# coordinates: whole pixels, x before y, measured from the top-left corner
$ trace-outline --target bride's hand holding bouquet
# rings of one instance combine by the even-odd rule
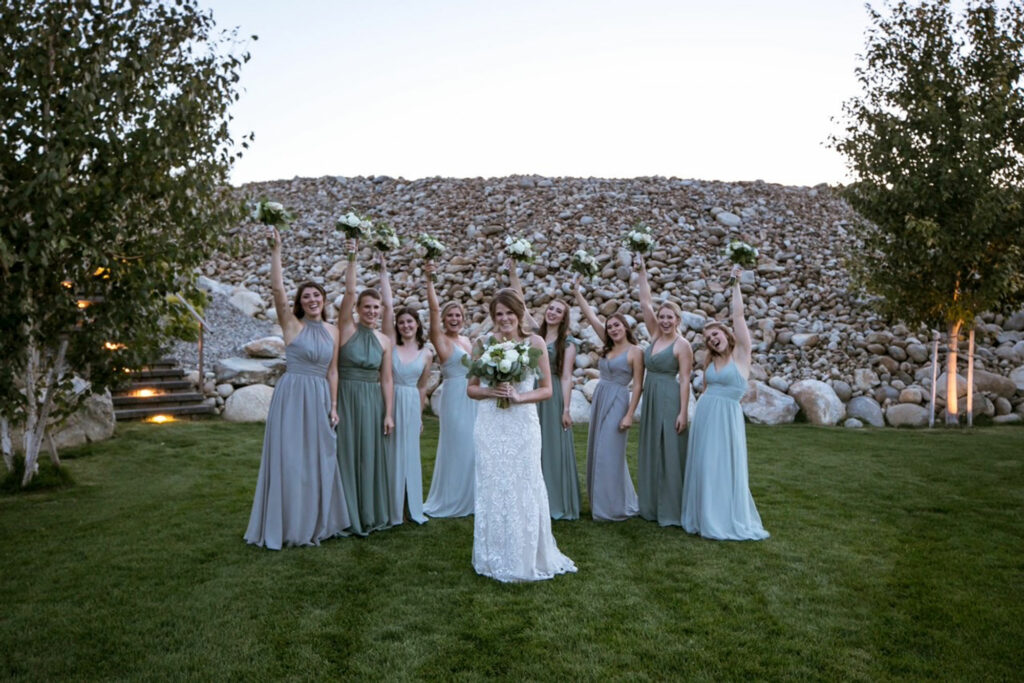
[[[471,361],[464,355],[462,361],[469,368],[468,376],[483,379],[495,391],[498,408],[507,408],[519,398],[514,385],[530,376],[539,374],[539,360],[542,354],[541,350],[532,346],[528,340],[511,340],[500,341],[491,336],[479,355]]]

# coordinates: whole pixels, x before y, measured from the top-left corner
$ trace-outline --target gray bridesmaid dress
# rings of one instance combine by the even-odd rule
[[[541,461],[544,480],[547,490],[551,519],[562,520],[574,520],[580,517],[580,492],[572,431],[562,428],[562,415],[564,408],[564,399],[560,379],[555,373],[555,343],[547,345],[552,376],[553,391],[551,399],[537,403],[537,410],[540,423],[542,442]]]
[[[683,477],[686,455],[687,433],[679,434],[675,431],[675,422],[680,410],[680,382],[677,378],[678,362],[673,352],[674,344],[670,344],[657,353],[652,353],[653,344],[645,348],[645,363],[646,373],[639,433],[638,464],[639,514],[644,519],[658,522],[661,526],[680,525]]]
[[[768,538],[769,534],[764,528],[748,486],[748,470],[744,418],[740,402],[747,389],[747,383],[731,359],[720,371],[711,363],[705,372],[705,391],[697,403],[689,433],[688,453],[683,487],[681,525],[687,532],[718,540],[760,540]]]
[[[395,429],[387,438],[387,463],[390,493],[390,523],[395,526],[403,522],[405,503],[406,499],[411,520],[421,524],[428,521],[423,512],[422,472],[420,457],[420,439],[422,415],[418,382],[423,372],[425,359],[422,348],[414,360],[408,363],[403,363],[396,347],[392,353],[394,385],[394,413]]]
[[[630,399],[629,384],[632,378],[632,372],[626,351],[613,359],[601,358],[599,362],[600,379],[592,400],[587,452],[587,488],[590,499],[592,516],[595,520],[620,521],[638,514],[638,502],[626,461],[626,447],[628,431],[620,431],[617,426],[628,410]]]
[[[460,347],[455,344],[453,352],[442,366],[443,385],[440,403],[440,430],[437,452],[429,494],[424,506],[424,513],[431,517],[459,517],[473,514],[475,493],[475,462],[476,454],[473,438],[478,403],[467,396],[468,369],[462,362],[462,357],[468,354]]]
[[[278,381],[273,393],[266,423],[261,461],[249,524],[244,537],[248,543],[276,550],[285,545],[318,545],[321,540],[342,534],[350,522],[335,452],[335,433],[329,421],[331,398],[326,376],[333,352],[333,338],[322,322],[307,322],[286,349],[286,371]]]
[[[351,520],[351,534],[364,535],[389,526],[389,497],[385,439],[383,432],[384,406],[382,390],[379,379],[383,350],[372,329],[357,323],[355,333],[339,350],[339,383],[337,456]]]

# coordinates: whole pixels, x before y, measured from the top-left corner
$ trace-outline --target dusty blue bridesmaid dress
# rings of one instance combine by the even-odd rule
[[[335,433],[329,422],[331,398],[326,376],[333,352],[333,338],[322,322],[307,322],[286,349],[286,370],[275,386],[267,417],[261,463],[248,528],[244,537],[248,543],[279,550],[283,545],[318,545],[321,540],[341,534],[350,524],[336,456]]]
[[[453,352],[442,366],[443,385],[439,411],[440,429],[437,452],[429,494],[423,508],[426,515],[433,517],[459,517],[472,514],[474,509],[475,487],[475,450],[473,438],[477,407],[477,402],[467,396],[468,369],[461,361],[466,352],[460,347],[453,344]]]
[[[423,512],[422,473],[420,455],[420,440],[422,417],[419,389],[417,385],[424,368],[425,357],[422,348],[412,362],[405,363],[401,360],[397,347],[392,351],[394,387],[394,404],[393,409],[395,429],[387,439],[387,459],[390,495],[390,524],[395,525],[403,523],[404,509],[406,499],[410,518],[420,524],[428,521]]]
[[[626,447],[628,431],[620,431],[618,427],[620,421],[627,413],[630,401],[629,384],[632,378],[632,370],[628,361],[628,351],[612,359],[601,358],[599,362],[600,379],[592,400],[587,452],[587,486],[593,520],[620,521],[639,514],[637,497],[628,469],[626,458]]]
[[[677,378],[679,368],[672,343],[653,354],[653,344],[645,349],[645,376],[639,433],[638,456],[638,495],[640,516],[650,521],[657,521],[661,526],[680,525],[683,472],[686,457],[687,435],[675,432],[675,423],[680,410],[680,382]]]
[[[749,489],[744,417],[739,403],[747,388],[747,383],[732,360],[721,370],[717,370],[712,362],[707,368],[704,381],[706,389],[698,401],[690,427],[682,499],[682,526],[687,532],[718,540],[761,540],[770,536],[764,528]]]

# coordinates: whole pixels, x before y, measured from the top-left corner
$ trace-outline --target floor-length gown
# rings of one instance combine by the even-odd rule
[[[467,377],[468,369],[462,362],[462,357],[467,354],[460,346],[453,344],[453,352],[441,367],[443,382],[439,409],[440,427],[437,451],[429,494],[423,508],[426,515],[433,517],[458,517],[474,514],[474,485],[475,449],[473,443],[473,432],[478,403],[467,396]]]
[[[658,522],[661,526],[680,525],[683,475],[686,457],[687,434],[678,434],[674,428],[680,409],[680,381],[689,381],[682,378],[677,380],[678,362],[673,352],[675,344],[669,344],[659,352],[653,354],[653,344],[645,349],[645,376],[639,433],[638,458],[638,489],[639,515],[645,519]]]
[[[628,353],[624,352],[612,359],[601,358],[599,362],[600,379],[592,399],[587,451],[587,487],[594,520],[621,521],[638,514],[638,502],[626,460],[627,431],[620,431],[618,425],[628,410],[630,402],[629,384],[633,374],[628,359]]]
[[[718,540],[761,540],[770,536],[764,528],[748,486],[747,453],[743,413],[739,403],[748,385],[731,359],[721,371],[713,363],[708,366],[704,376],[705,391],[698,401],[689,430],[688,455],[685,468],[681,524],[687,532]]]
[[[474,432],[477,457],[475,474],[476,492],[472,562],[476,573],[505,582],[535,581],[549,579],[558,574],[577,571],[573,561],[560,552],[552,535],[546,488],[541,469],[541,433],[536,408],[529,404],[513,404],[506,408],[498,408],[495,398],[480,401]],[[533,379],[519,382],[518,390],[523,393],[531,388]]]
[[[384,404],[379,374],[384,352],[373,330],[361,324],[357,324],[355,333],[339,350],[339,382],[337,455],[348,505],[352,533],[363,535],[389,526],[389,498],[385,440],[383,432]]]
[[[396,347],[393,351],[394,404],[393,409],[395,428],[387,438],[387,459],[390,493],[390,523],[394,526],[403,522],[406,499],[411,520],[421,524],[428,521],[423,512],[422,476],[420,456],[420,439],[422,419],[421,403],[418,382],[422,374],[425,360],[424,350],[420,350],[415,359],[408,363],[403,362]]]
[[[278,550],[284,545],[318,545],[321,540],[341,534],[350,522],[335,453],[335,434],[330,424],[331,395],[326,376],[333,352],[333,338],[322,322],[307,322],[286,349],[286,371],[278,381],[273,393],[266,423],[261,463],[248,527],[244,537],[246,542]]]
[[[537,404],[537,408],[542,437],[542,451],[541,458],[543,474],[548,493],[548,501],[552,519],[561,520],[571,520],[578,519],[580,515],[580,493],[572,430],[565,430],[562,425],[562,414],[565,407],[560,378],[555,371],[555,345],[553,341],[548,347],[553,386],[552,398]]]

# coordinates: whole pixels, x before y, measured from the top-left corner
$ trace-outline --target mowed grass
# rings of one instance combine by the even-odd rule
[[[578,564],[580,573],[534,584],[505,585],[476,575],[471,568],[472,518],[406,525],[361,539],[333,539],[319,547],[266,551],[243,543],[260,457],[263,425],[235,425],[214,421],[167,425],[122,424],[115,439],[69,452],[65,465],[77,483],[68,489],[0,496],[0,677],[10,679],[454,679],[575,680],[896,679],[1019,680],[1024,658],[1024,429],[1011,427],[953,431],[840,430],[801,425],[749,428],[751,487],[771,539],[757,543],[713,542],[640,520],[607,524],[584,520],[553,524],[559,546]],[[429,482],[437,434],[437,421],[428,420],[423,440],[425,481]],[[583,425],[575,433],[582,483],[587,435]],[[635,432],[629,459],[635,472]]]

